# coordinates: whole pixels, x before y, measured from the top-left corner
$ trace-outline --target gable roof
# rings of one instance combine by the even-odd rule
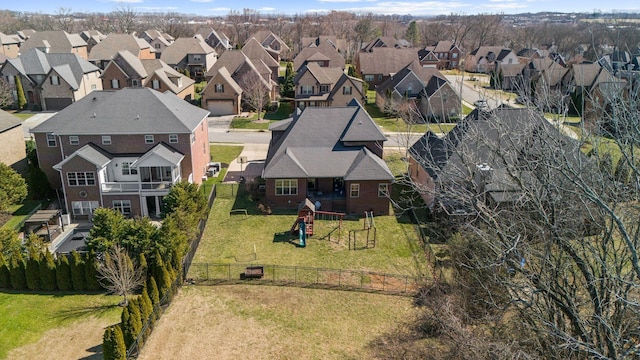
[[[137,57],[139,57],[142,50],[151,48],[150,44],[145,40],[129,34],[121,34],[111,33],[99,43],[92,47],[88,57],[92,61],[110,60],[120,51],[127,51]]]
[[[148,165],[157,165],[157,162],[153,161],[153,158],[160,158],[173,165],[179,165],[184,158],[184,154],[180,152],[172,147],[162,142],[160,142],[132,163],[131,166],[135,168],[147,165],[147,161],[151,160],[151,163]]]
[[[54,165],[53,168],[57,170],[61,170],[64,165],[68,162],[76,157],[80,157],[96,166],[96,168],[102,168],[108,164],[112,160],[112,155],[97,146],[92,143],[88,143],[79,149],[75,151],[67,157],[60,162]]]
[[[195,83],[196,81],[187,76],[178,72],[174,69],[159,59],[144,59],[140,61],[144,69],[148,75],[144,80],[143,85],[146,86],[153,80],[154,76],[158,78],[170,91],[176,94]],[[179,86],[171,79],[181,79],[181,86]]]
[[[376,48],[384,47],[389,48],[405,48],[410,46],[409,42],[403,39],[398,39],[398,40],[391,36],[382,36],[373,40],[367,44],[363,47],[363,51],[371,51]]]
[[[177,38],[172,44],[162,51],[160,59],[166,63],[172,65],[180,63],[183,59],[189,55],[194,54],[208,55],[209,54],[217,54],[215,50],[203,41],[192,37],[190,38]]]
[[[37,49],[31,49],[14,59],[8,59],[6,63],[12,65],[24,76],[28,78],[35,83],[34,75],[47,75],[53,67],[71,85],[76,84],[75,90],[80,83],[84,74],[86,74],[99,71],[101,70],[78,55],[73,53],[44,53]]]
[[[143,88],[126,88],[115,91],[95,91],[70,105],[30,131],[34,133],[53,133],[66,135],[135,134],[191,133],[208,115],[208,111],[192,105],[169,92],[161,93],[152,89]]]
[[[348,177],[352,180],[390,180],[394,178],[385,163],[363,145],[349,146],[348,142],[362,142],[385,141],[386,137],[360,105],[354,102],[351,106],[324,108],[307,107],[297,118],[292,120],[278,141],[270,146],[263,174],[263,178],[304,177]]]
[[[316,80],[320,84],[335,84],[344,73],[342,69],[338,68],[324,67],[319,66],[317,63],[309,63],[304,66],[299,70],[294,79],[294,84],[297,84],[301,77],[306,73],[311,74]]]
[[[242,49],[243,53],[253,61],[255,62],[258,59],[262,60],[268,67],[275,67],[280,65],[259,42],[254,38],[250,38],[245,44]]]
[[[278,42],[281,48],[280,52],[284,51],[288,51],[291,49],[287,45],[282,39],[272,32],[268,30],[259,30],[250,37],[257,39],[256,40],[264,47],[269,47],[274,50],[273,43]]]
[[[382,74],[386,76],[396,73],[409,63],[418,59],[417,49],[410,49],[382,48],[375,48],[370,52],[362,52],[358,54],[359,62],[359,69],[362,74]]]
[[[232,77],[228,70],[223,66],[217,70],[216,74],[208,81],[207,87],[211,86],[215,86],[215,79],[219,77],[221,78],[232,88],[236,95],[241,95],[243,91],[239,84]]]
[[[413,60],[381,84],[376,87],[376,91],[382,95],[386,95],[387,89],[392,91],[408,76],[414,75],[419,79],[422,84],[423,88],[427,88],[427,95],[429,96],[442,86],[448,82],[444,76],[435,68],[423,68],[417,60]]]
[[[1,32],[0,33],[0,46],[5,45],[16,44],[16,45],[20,44],[20,42],[16,37],[10,36],[7,35]]]
[[[41,48],[45,47],[49,49],[49,53],[71,53],[74,48],[81,47],[86,47],[87,43],[77,34],[70,34],[64,31],[41,31],[35,32],[21,45],[20,51],[23,53],[32,48]]]
[[[303,48],[293,60],[294,64],[294,69],[297,70],[301,68],[306,62],[325,60],[329,60],[329,67],[335,67],[343,69],[345,68],[345,59],[331,43],[327,40],[325,40],[316,45]]]

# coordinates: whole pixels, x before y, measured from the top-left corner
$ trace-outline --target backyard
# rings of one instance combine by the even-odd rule
[[[117,305],[120,297],[103,295],[52,293],[26,293],[0,292],[0,359],[60,359],[65,358],[102,359],[101,348],[104,327],[119,322],[121,309]]]

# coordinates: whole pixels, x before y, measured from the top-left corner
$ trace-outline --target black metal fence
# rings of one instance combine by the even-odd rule
[[[305,287],[330,288],[368,292],[377,292],[398,295],[413,296],[425,279],[408,275],[382,273],[374,272],[338,269],[274,265],[248,264],[234,263],[230,264],[210,263],[191,263],[187,280],[198,284],[245,283],[268,285],[283,285]],[[261,268],[261,276],[255,276],[255,268]],[[253,276],[246,276],[250,269]]]

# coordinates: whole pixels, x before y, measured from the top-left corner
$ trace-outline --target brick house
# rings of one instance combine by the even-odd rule
[[[190,101],[194,98],[194,80],[178,72],[163,62],[159,59],[144,59],[142,60],[125,50],[117,53],[105,68],[102,74],[103,90],[118,90],[127,87],[149,87],[161,92],[170,91],[182,99]]]
[[[218,57],[216,51],[202,40],[198,38],[177,38],[170,46],[163,50],[160,59],[170,66],[177,70],[181,69],[185,69],[189,70],[190,76],[197,80],[202,79],[207,71],[214,65]]]
[[[150,29],[143,32],[139,37],[140,38],[145,40],[152,47],[155,54],[156,58],[160,58],[161,53],[174,42],[175,38],[168,34],[155,29]]]
[[[406,99],[412,101],[424,120],[448,121],[452,118],[458,118],[460,99],[458,94],[444,76],[434,68],[423,68],[418,61],[414,60],[376,88],[376,105],[384,112],[386,106],[392,106]]]
[[[375,47],[369,51],[357,53],[357,58],[356,69],[362,79],[369,84],[369,89],[375,89],[376,86],[382,83],[409,63],[418,59],[418,54],[417,49],[413,48]]]
[[[127,51],[129,52],[139,59],[156,59],[155,51],[147,41],[129,34],[116,34],[114,33],[109,35],[99,43],[97,45],[93,46],[89,54],[89,61],[101,69],[105,69],[107,64],[114,58],[119,51]]]
[[[100,78],[100,69],[83,59],[79,55],[70,53],[44,53],[37,49],[32,49],[23,53],[17,58],[8,60],[0,69],[0,74],[9,84],[11,90],[15,91],[15,79],[19,76],[26,99],[28,108],[39,108],[43,110],[59,110],[82,98],[94,90],[102,90],[102,82]],[[14,92],[14,100],[17,100],[17,93]]]
[[[383,152],[383,143],[387,139],[361,105],[354,100],[348,106],[324,108],[309,107],[300,112],[295,113],[293,118],[275,123],[270,128],[272,136],[262,176],[266,181],[266,200],[272,208],[296,209],[307,198],[314,202],[319,201],[324,211],[340,211],[361,214],[365,211],[373,210],[376,215],[389,215],[389,192],[394,177],[382,158]]]
[[[310,46],[305,47],[293,58],[294,68],[295,71],[299,71],[305,64],[316,63],[321,67],[327,67],[345,69],[345,58],[339,51],[338,47],[334,43],[327,39],[324,40],[317,43],[313,42]]]
[[[315,63],[310,63],[303,66],[298,72],[294,79],[295,91],[295,99],[296,107],[302,109],[308,106],[316,106],[320,107],[335,106],[345,106],[354,98],[362,102],[366,99],[363,90],[363,80],[347,76],[342,68],[334,68],[322,67]]]
[[[468,53],[465,59],[464,65],[467,72],[490,73],[496,70],[498,64],[517,64],[520,62],[518,57],[514,51],[500,46],[482,46]]]
[[[108,207],[117,209],[129,216],[149,216],[156,217],[161,213],[162,197],[168,194],[171,185],[183,180],[201,184],[210,156],[207,120],[208,112],[186,102],[169,92],[163,93],[147,88],[128,88],[118,91],[98,91],[66,108],[31,130],[34,136],[40,166],[54,189],[61,189],[64,197],[64,207],[75,217],[87,217],[96,207]]]
[[[70,34],[64,31],[60,30],[58,31],[43,31],[33,32],[24,42],[20,47],[20,53],[23,54],[28,50],[33,49],[38,49],[44,53],[66,53],[77,54],[81,59],[88,60],[88,45],[79,34]]]
[[[418,54],[420,61],[423,66],[431,66],[435,67],[439,70],[457,69],[460,63],[462,51],[456,44],[450,41],[439,41],[432,46],[428,46],[418,52]]]

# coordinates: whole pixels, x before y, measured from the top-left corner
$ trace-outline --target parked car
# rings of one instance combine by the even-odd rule
[[[483,110],[488,109],[488,105],[487,101],[483,99],[479,99],[474,102],[474,106],[480,110]]]

